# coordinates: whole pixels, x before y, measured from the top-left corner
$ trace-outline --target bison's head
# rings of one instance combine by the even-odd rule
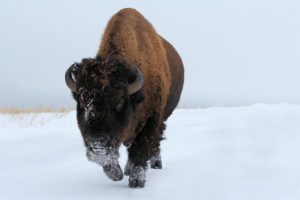
[[[74,97],[77,102],[77,116],[78,124],[82,134],[87,151],[87,158],[103,166],[118,156],[117,149],[130,128],[133,119],[133,115],[138,103],[142,100],[143,74],[137,66],[131,66],[123,59],[119,57],[112,57],[104,59],[100,58],[92,59],[83,59],[81,63],[76,63],[70,66],[65,75],[66,84],[72,91]]]

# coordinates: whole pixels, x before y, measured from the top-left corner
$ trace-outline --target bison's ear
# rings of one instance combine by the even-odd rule
[[[77,85],[76,81],[77,77],[75,76],[77,76],[78,64],[74,63],[76,64],[71,65],[68,69],[65,74],[65,80],[67,85],[71,91],[75,92],[76,94],[77,90]]]
[[[130,96],[131,102],[131,104],[135,107],[136,105],[144,100],[144,95],[142,91],[142,90],[139,91]]]

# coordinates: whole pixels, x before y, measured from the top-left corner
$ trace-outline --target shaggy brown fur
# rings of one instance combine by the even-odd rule
[[[133,126],[126,131],[125,140],[135,139],[135,142],[129,150],[129,158],[134,160],[135,165],[145,165],[145,163],[150,157],[159,153],[159,143],[165,128],[164,121],[169,117],[176,106],[179,100],[183,85],[183,73],[184,75],[183,65],[179,55],[171,44],[158,35],[152,26],[140,13],[133,9],[128,8],[120,11],[112,17],[107,26],[104,34],[102,40],[97,56],[104,57],[115,55],[119,55],[126,58],[127,62],[131,65],[138,64],[144,76],[145,81],[144,85],[143,92],[145,98],[139,109],[134,117],[135,118]],[[143,158],[139,158],[135,153],[137,149],[144,154]],[[148,150],[143,150],[147,146]]]
[[[140,111],[136,117],[138,121],[143,122],[155,113],[159,114],[159,123],[168,118],[178,103],[182,89],[184,76],[183,65],[179,55],[171,44],[158,35],[150,23],[138,12],[135,9],[127,8],[120,11],[112,17],[108,24],[104,33],[100,47],[97,56],[105,57],[113,55],[120,55],[126,58],[127,62],[131,64],[138,64],[143,72],[145,81],[144,89],[145,101]],[[133,130],[128,130],[129,137],[132,134]]]
[[[104,147],[112,147],[116,152],[121,142],[128,147],[129,157],[125,174],[130,175],[129,182],[129,187],[144,187],[145,177],[144,171],[148,160],[151,160],[151,168],[161,168],[160,151],[160,144],[165,126],[164,122],[170,116],[177,105],[181,94],[184,78],[183,62],[173,46],[159,35],[152,26],[140,13],[133,9],[127,8],[120,11],[111,18],[105,30],[96,58],[83,59],[81,63],[77,63],[70,67],[72,74],[76,79],[75,83],[67,85],[72,89],[74,98],[77,102],[77,114],[78,124],[84,139],[88,152],[91,147],[91,143],[102,141]],[[143,87],[133,94],[128,95],[127,88],[136,78],[136,68],[140,68],[144,81]],[[118,164],[104,166],[105,173],[114,180],[122,179],[122,173]],[[70,74],[66,73],[68,78]]]
[[[112,17],[107,26],[97,55],[103,57],[111,56],[116,54],[126,58],[127,62],[130,64],[138,64],[143,73],[145,82],[144,87],[145,101],[144,99],[143,107],[140,112],[137,112],[139,121],[144,121],[155,113],[164,113],[164,109],[166,105],[170,87],[170,71],[166,53],[162,39],[156,32],[152,26],[140,13],[133,9],[128,8],[120,11],[114,16]]]

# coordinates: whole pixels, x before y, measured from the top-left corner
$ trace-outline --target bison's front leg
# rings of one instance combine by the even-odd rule
[[[88,160],[94,162],[103,167],[103,170],[108,177],[112,180],[114,181],[118,181],[123,179],[123,173],[121,168],[118,162],[119,154],[118,150],[114,148],[106,148],[99,147],[95,148],[87,148],[86,157],[87,155]]]
[[[118,162],[117,161],[113,161],[112,163],[104,165],[103,168],[103,170],[105,173],[110,179],[114,181],[118,181],[123,179],[123,173],[121,168]]]
[[[160,152],[158,148],[158,151],[151,157],[149,161],[150,163],[150,167],[154,169],[162,169],[162,162]],[[124,174],[125,176],[129,176],[131,171],[132,170],[134,166],[133,162],[129,159],[128,160],[125,166],[124,170]]]
[[[125,168],[125,175],[129,175],[129,187],[133,188],[137,188],[137,187],[141,188],[144,187],[146,180],[146,168],[148,157],[148,152],[146,138],[142,134],[137,136],[137,137],[129,149],[128,148],[129,156],[128,161]]]
[[[132,144],[128,150],[129,158],[125,168],[125,175],[129,175],[129,187],[135,188],[139,187],[140,188],[144,187],[146,180],[146,175],[147,161],[155,155],[155,153],[159,152],[160,131],[154,118],[147,119],[147,121],[143,129],[137,136]]]

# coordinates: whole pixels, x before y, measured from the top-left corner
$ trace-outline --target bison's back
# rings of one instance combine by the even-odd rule
[[[138,64],[144,76],[144,84],[143,91],[145,95],[143,110],[139,113],[141,115],[148,114],[142,117],[143,118],[149,117],[152,113],[158,113],[163,114],[168,100],[171,80],[167,54],[173,54],[171,48],[166,53],[166,46],[161,38],[152,26],[140,13],[135,10],[130,8],[126,8],[121,10],[110,19],[104,33],[98,53],[99,56],[119,55],[125,58],[131,64]]]
[[[167,41],[163,38],[161,37],[163,41],[164,46],[166,53],[167,58],[169,67],[171,81],[169,95],[168,94],[167,104],[165,108],[165,112],[164,117],[166,119],[171,115],[173,111],[176,107],[179,101],[181,93],[183,88],[184,76],[184,70],[182,61],[179,55],[173,46]]]

